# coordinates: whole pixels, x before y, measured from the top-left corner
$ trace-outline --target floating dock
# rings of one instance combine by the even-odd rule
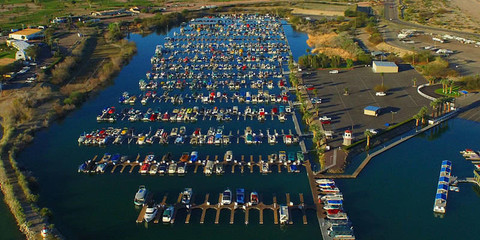
[[[196,204],[186,205],[181,203],[182,193],[180,193],[175,204],[173,204],[174,208],[174,214],[170,223],[174,223],[177,214],[179,210],[183,209],[187,211],[187,214],[185,220],[185,224],[190,224],[191,215],[193,211],[198,209],[202,210],[199,223],[204,225],[207,210],[213,209],[216,212],[214,221],[215,225],[220,223],[220,214],[222,210],[226,210],[230,213],[229,224],[234,224],[236,211],[243,211],[245,215],[245,224],[249,224],[249,214],[251,210],[257,210],[259,213],[259,224],[264,224],[264,210],[272,210],[274,215],[273,220],[275,224],[279,224],[278,214],[280,206],[277,202],[276,196],[273,196],[272,204],[266,204],[261,201],[257,204],[253,205],[252,203],[248,202],[245,204],[240,205],[232,201],[232,203],[227,205],[220,204],[223,196],[221,192],[219,195],[217,204],[211,204],[209,201],[210,194],[206,194],[204,202],[200,204]],[[299,198],[300,202],[297,204],[293,204],[290,200],[290,194],[286,192],[286,200],[290,217],[286,224],[293,224],[291,213],[292,210],[300,210],[302,217],[302,224],[308,224],[306,214],[306,210],[316,210],[316,205],[305,204],[304,201],[303,194],[299,192]],[[158,211],[153,223],[160,223],[159,219],[162,214],[164,208],[167,204],[166,202],[167,196],[165,195],[162,201],[158,206]],[[143,222],[144,217],[146,210],[146,206],[144,206],[138,216],[136,222],[139,223]]]
[[[446,212],[447,198],[449,189],[450,179],[451,175],[452,165],[451,161],[445,160],[442,163],[436,192],[433,211],[436,213],[440,213],[444,214]]]

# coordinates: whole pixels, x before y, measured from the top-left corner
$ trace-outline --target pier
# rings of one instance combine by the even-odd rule
[[[235,220],[235,212],[239,210],[244,212],[245,216],[245,225],[250,223],[249,214],[251,210],[255,210],[259,212],[259,224],[264,224],[264,210],[272,210],[274,215],[273,220],[274,224],[279,224],[279,211],[280,205],[278,204],[276,196],[273,196],[272,204],[266,204],[261,201],[257,204],[254,205],[250,202],[240,205],[232,201],[232,204],[225,205],[221,203],[223,196],[221,192],[218,197],[218,204],[210,204],[209,200],[210,194],[206,193],[204,202],[200,204],[196,204],[186,205],[181,203],[182,193],[180,193],[174,206],[174,214],[170,223],[175,223],[175,217],[179,210],[186,209],[187,213],[185,220],[185,224],[192,223],[190,222],[192,212],[196,209],[201,209],[201,214],[199,223],[204,225],[207,210],[211,209],[215,211],[215,215],[214,224],[220,224],[220,215],[222,210],[228,210],[229,214],[229,224],[234,224]],[[308,224],[307,220],[306,211],[310,209],[314,210],[318,209],[316,205],[305,204],[302,192],[299,195],[300,202],[297,204],[293,204],[290,200],[290,194],[286,192],[286,200],[289,212],[289,220],[286,224],[294,224],[291,217],[292,216],[290,212],[293,210],[300,210],[302,215],[302,224]],[[157,215],[153,221],[156,224],[160,222],[160,218],[166,204],[167,195],[165,195],[161,203],[157,205],[158,209]],[[145,204],[141,210],[137,218],[136,222],[139,223],[143,222],[144,216],[147,208]]]

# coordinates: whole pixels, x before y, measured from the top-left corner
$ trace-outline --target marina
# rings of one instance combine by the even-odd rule
[[[285,152],[281,159],[289,159],[289,152],[296,153],[302,149],[296,143],[286,146],[283,141],[284,135],[289,135],[291,128],[293,133],[287,139],[293,143],[294,136],[298,137],[298,141],[302,143],[303,137],[298,134],[292,115],[285,114],[286,122],[280,122],[276,116],[271,120],[271,113],[273,108],[278,108],[278,113],[283,105],[286,112],[291,103],[276,102],[265,103],[259,104],[258,91],[268,91],[268,95],[282,96],[282,91],[286,91],[290,89],[277,87],[279,83],[288,84],[288,71],[286,71],[289,52],[282,53],[282,69],[278,67],[262,70],[252,64],[252,69],[246,64],[245,70],[232,69],[227,72],[238,72],[244,75],[249,75],[252,71],[251,78],[245,78],[245,85],[234,91],[229,89],[221,90],[216,89],[215,92],[227,93],[228,96],[234,96],[237,90],[240,97],[245,90],[245,103],[238,103],[217,99],[213,105],[191,102],[185,99],[186,94],[191,96],[194,91],[208,95],[214,90],[208,84],[208,79],[203,86],[197,85],[191,88],[188,82],[194,81],[186,78],[184,83],[189,86],[182,89],[174,88],[168,91],[168,96],[182,95],[183,103],[181,107],[170,102],[166,103],[150,100],[143,106],[138,96],[154,90],[140,90],[138,79],[145,79],[145,72],[156,73],[146,63],[151,60],[152,53],[159,44],[168,43],[168,37],[172,38],[175,32],[179,33],[181,26],[170,31],[168,35],[160,36],[153,34],[146,37],[132,34],[132,38],[139,47],[138,55],[121,71],[115,84],[100,93],[97,97],[83,105],[79,110],[74,112],[66,118],[62,125],[56,124],[49,130],[38,134],[35,138],[46,144],[53,144],[50,140],[54,139],[58,142],[66,142],[78,139],[82,129],[89,130],[84,136],[91,133],[93,129],[105,130],[109,127],[100,126],[95,120],[98,115],[105,106],[114,107],[115,111],[106,110],[106,113],[117,117],[110,123],[109,116],[105,115],[109,126],[122,132],[127,127],[127,133],[130,129],[135,128],[135,135],[150,133],[149,137],[155,134],[157,130],[162,128],[168,130],[169,137],[175,127],[174,135],[178,135],[182,131],[191,136],[199,128],[198,133],[207,134],[209,129],[213,126],[216,136],[218,128],[224,125],[221,135],[229,135],[231,130],[233,136],[228,145],[223,144],[215,145],[215,136],[213,140],[213,144],[209,145],[207,137],[206,144],[200,145],[190,144],[191,139],[186,139],[183,144],[174,144],[178,137],[168,139],[173,142],[161,146],[154,144],[155,148],[150,150],[143,147],[148,145],[148,137],[137,136],[129,142],[125,139],[123,144],[113,144],[114,139],[109,139],[110,143],[105,145],[105,149],[80,146],[76,144],[66,144],[61,148],[48,148],[48,151],[39,151],[45,161],[43,167],[37,166],[30,166],[36,169],[43,184],[49,184],[50,179],[55,179],[59,187],[65,188],[67,192],[72,193],[74,189],[86,185],[95,187],[75,200],[68,198],[75,195],[60,193],[62,199],[69,202],[69,206],[63,205],[58,202],[51,202],[49,189],[42,189],[41,196],[44,196],[48,206],[52,206],[53,210],[60,212],[59,217],[54,222],[68,238],[77,239],[89,238],[122,239],[142,238],[149,239],[160,234],[169,238],[174,239],[178,231],[184,232],[185,237],[195,237],[216,239],[226,237],[231,231],[240,233],[232,239],[249,237],[252,231],[244,231],[245,215],[239,211],[235,211],[234,224],[228,225],[228,232],[220,226],[210,226],[206,224],[199,228],[191,224],[184,224],[185,209],[175,209],[165,216],[167,221],[169,215],[175,214],[175,223],[167,228],[162,226],[145,229],[142,224],[127,224],[133,219],[138,217],[140,211],[132,208],[132,192],[123,191],[129,187],[137,188],[140,182],[152,188],[152,193],[158,193],[167,194],[172,197],[178,195],[178,190],[186,186],[191,186],[196,192],[209,193],[220,192],[224,190],[227,184],[231,187],[234,198],[237,188],[253,189],[263,194],[257,195],[260,201],[267,205],[273,205],[273,193],[278,192],[290,192],[291,202],[299,203],[299,193],[305,193],[305,204],[311,205],[313,204],[309,189],[305,187],[305,176],[301,174],[289,174],[287,167],[281,167],[281,172],[277,173],[278,167],[270,164],[262,164],[263,172],[270,171],[275,174],[261,174],[255,165],[253,172],[246,177],[242,176],[239,167],[234,167],[234,173],[230,174],[232,169],[229,165],[217,164],[213,161],[204,164],[211,165],[212,175],[217,175],[217,172],[223,172],[222,176],[203,177],[204,167],[199,166],[196,174],[192,174],[195,170],[195,166],[184,163],[180,160],[186,151],[191,156],[192,152],[197,152],[192,159],[206,160],[206,155],[210,155],[209,160],[225,160],[241,161],[241,156],[245,155],[244,160],[247,165],[253,155],[253,162],[259,162],[261,154],[263,163],[272,154],[276,154],[279,160],[280,150]],[[115,100],[126,90],[137,98],[135,105],[131,106],[145,114],[151,107],[153,112],[158,108],[163,113],[167,112],[171,115],[176,107],[180,111],[182,107],[193,109],[196,106],[207,109],[232,109],[238,104],[238,111],[244,111],[247,107],[259,109],[265,107],[266,116],[265,125],[254,116],[253,120],[247,116],[247,120],[240,118],[237,122],[234,118],[230,121],[219,123],[212,117],[212,121],[199,119],[195,122],[172,123],[168,122],[171,126],[166,126],[167,122],[163,123],[158,121],[148,122],[139,121],[130,123],[126,118],[123,123],[116,113],[121,113],[123,108],[129,107]],[[150,155],[151,150],[160,159],[169,152],[173,153],[171,157],[174,162],[165,169],[161,166],[143,169],[141,174],[97,174],[93,175],[76,173],[80,163],[97,155],[95,162],[101,161],[105,152],[111,152],[110,161],[116,161],[129,160],[123,156],[129,156],[133,162],[140,152],[139,162],[144,162],[146,155]],[[303,216],[298,209],[293,209],[293,214],[289,216],[294,224],[282,230],[273,223],[273,209],[264,209],[262,229],[268,230],[269,236],[281,239],[302,236],[306,236],[310,234],[321,234],[317,224],[303,224]],[[248,211],[249,229],[258,229],[259,219],[259,211],[253,208]],[[260,135],[260,131],[265,135],[261,139],[257,137],[257,141],[261,140],[263,144],[245,144],[245,132],[248,126],[253,130],[246,133]],[[108,209],[85,199],[89,195],[94,195],[97,200],[110,202]],[[205,223],[214,222],[216,214],[212,208],[205,212]],[[284,27],[292,35],[292,28],[287,25],[276,28],[272,27],[261,30],[279,32],[283,35]],[[59,168],[72,170],[63,172],[64,175],[51,174],[51,177],[44,177],[43,173],[54,171]],[[314,210],[309,208],[305,213],[309,223],[313,223],[317,221],[314,215]],[[170,176],[167,172],[171,172],[173,176],[160,178],[143,176],[157,171],[157,176],[161,171],[166,172],[165,176]],[[110,173],[114,165],[105,164],[98,168],[99,173]],[[119,196],[127,195],[131,196],[125,201],[109,201],[111,194]],[[197,214],[200,208],[192,211],[190,222],[194,223],[201,222]],[[229,217],[225,217],[223,212],[229,212],[224,208],[218,220],[219,224],[230,222]],[[107,211],[109,214],[99,215],[95,214],[95,218],[91,218],[91,211],[76,211],[80,209],[89,209],[96,212]],[[198,204],[203,203],[205,195],[194,193],[194,202]],[[274,55],[272,51],[251,53],[250,56],[260,54],[270,58]],[[286,203],[285,194],[276,195],[278,203]],[[165,202],[166,207],[175,205],[176,201],[168,198]],[[280,186],[276,183],[283,181],[288,175],[289,183]],[[259,79],[259,71],[272,72],[267,78],[263,72],[260,76],[265,79]],[[163,222],[163,213],[157,210],[155,216],[160,216],[159,222]],[[157,95],[163,95],[166,90],[162,88],[157,88]],[[150,205],[150,210],[145,209],[144,222],[146,214],[155,214]],[[162,81],[169,81],[151,78],[145,81],[158,81],[159,87]],[[140,172],[141,166],[137,165],[132,173]],[[248,189],[245,193],[245,200],[249,200],[250,193]],[[32,162],[28,158],[24,162],[35,165],[40,162]],[[212,80],[212,84],[223,85],[219,80]],[[224,156],[228,150],[233,152],[232,157]],[[77,227],[81,226],[73,223],[80,221],[84,222],[81,229]],[[236,76],[226,80],[238,79],[238,82],[244,81]],[[67,176],[73,181],[63,181],[63,176]],[[204,74],[212,73],[211,69],[204,69]],[[270,90],[268,84],[271,80],[274,85]],[[263,40],[259,46],[265,44],[271,40]],[[119,172],[121,168],[118,163],[115,172]],[[216,230],[218,234],[212,237],[211,232]],[[177,173],[181,169],[185,169],[185,174]],[[246,46],[243,51],[246,57],[248,53]],[[129,172],[131,167],[126,167],[123,172]],[[251,172],[250,168],[244,168],[245,173]],[[29,149],[34,149],[38,146],[38,142]],[[121,214],[111,212],[117,211],[122,208]],[[251,39],[247,41],[257,42],[259,39]],[[216,57],[210,55],[208,59],[215,59]],[[42,137],[52,134],[56,137]],[[156,222],[154,217],[149,223]],[[242,42],[242,40],[234,40],[232,42]],[[105,227],[113,231],[104,231]],[[273,48],[267,44],[263,47]],[[295,113],[294,109],[290,107],[291,112]],[[286,41],[280,38],[276,41]],[[96,163],[94,171],[98,170]],[[265,86],[260,90],[258,86]],[[295,59],[300,54],[295,54]],[[299,129],[304,128],[299,124]],[[258,80],[265,82],[260,84]],[[255,98],[255,94],[257,103],[255,106]],[[115,99],[110,103],[109,99]],[[275,136],[275,130],[279,134]],[[305,156],[305,162],[309,157]],[[179,174],[183,177],[175,177]],[[212,200],[216,200],[216,194]],[[185,73],[183,70],[178,73]],[[49,165],[48,162],[55,162]],[[255,23],[251,23],[252,28]],[[212,42],[217,40],[212,38]],[[303,166],[298,169],[303,170]],[[181,57],[180,53],[176,56]],[[263,20],[262,16],[258,17]],[[302,50],[302,54],[306,51]]]

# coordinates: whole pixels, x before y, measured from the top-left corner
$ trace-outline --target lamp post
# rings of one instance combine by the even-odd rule
[[[397,114],[397,112],[391,111],[392,117],[392,124],[394,120],[394,114]]]

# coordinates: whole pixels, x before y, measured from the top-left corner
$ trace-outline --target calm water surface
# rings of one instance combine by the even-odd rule
[[[14,240],[21,239],[25,237],[18,229],[18,227],[14,218],[5,202],[3,200],[3,195],[0,191],[0,197],[3,201],[0,201],[0,232],[1,234],[0,239],[5,240]]]

